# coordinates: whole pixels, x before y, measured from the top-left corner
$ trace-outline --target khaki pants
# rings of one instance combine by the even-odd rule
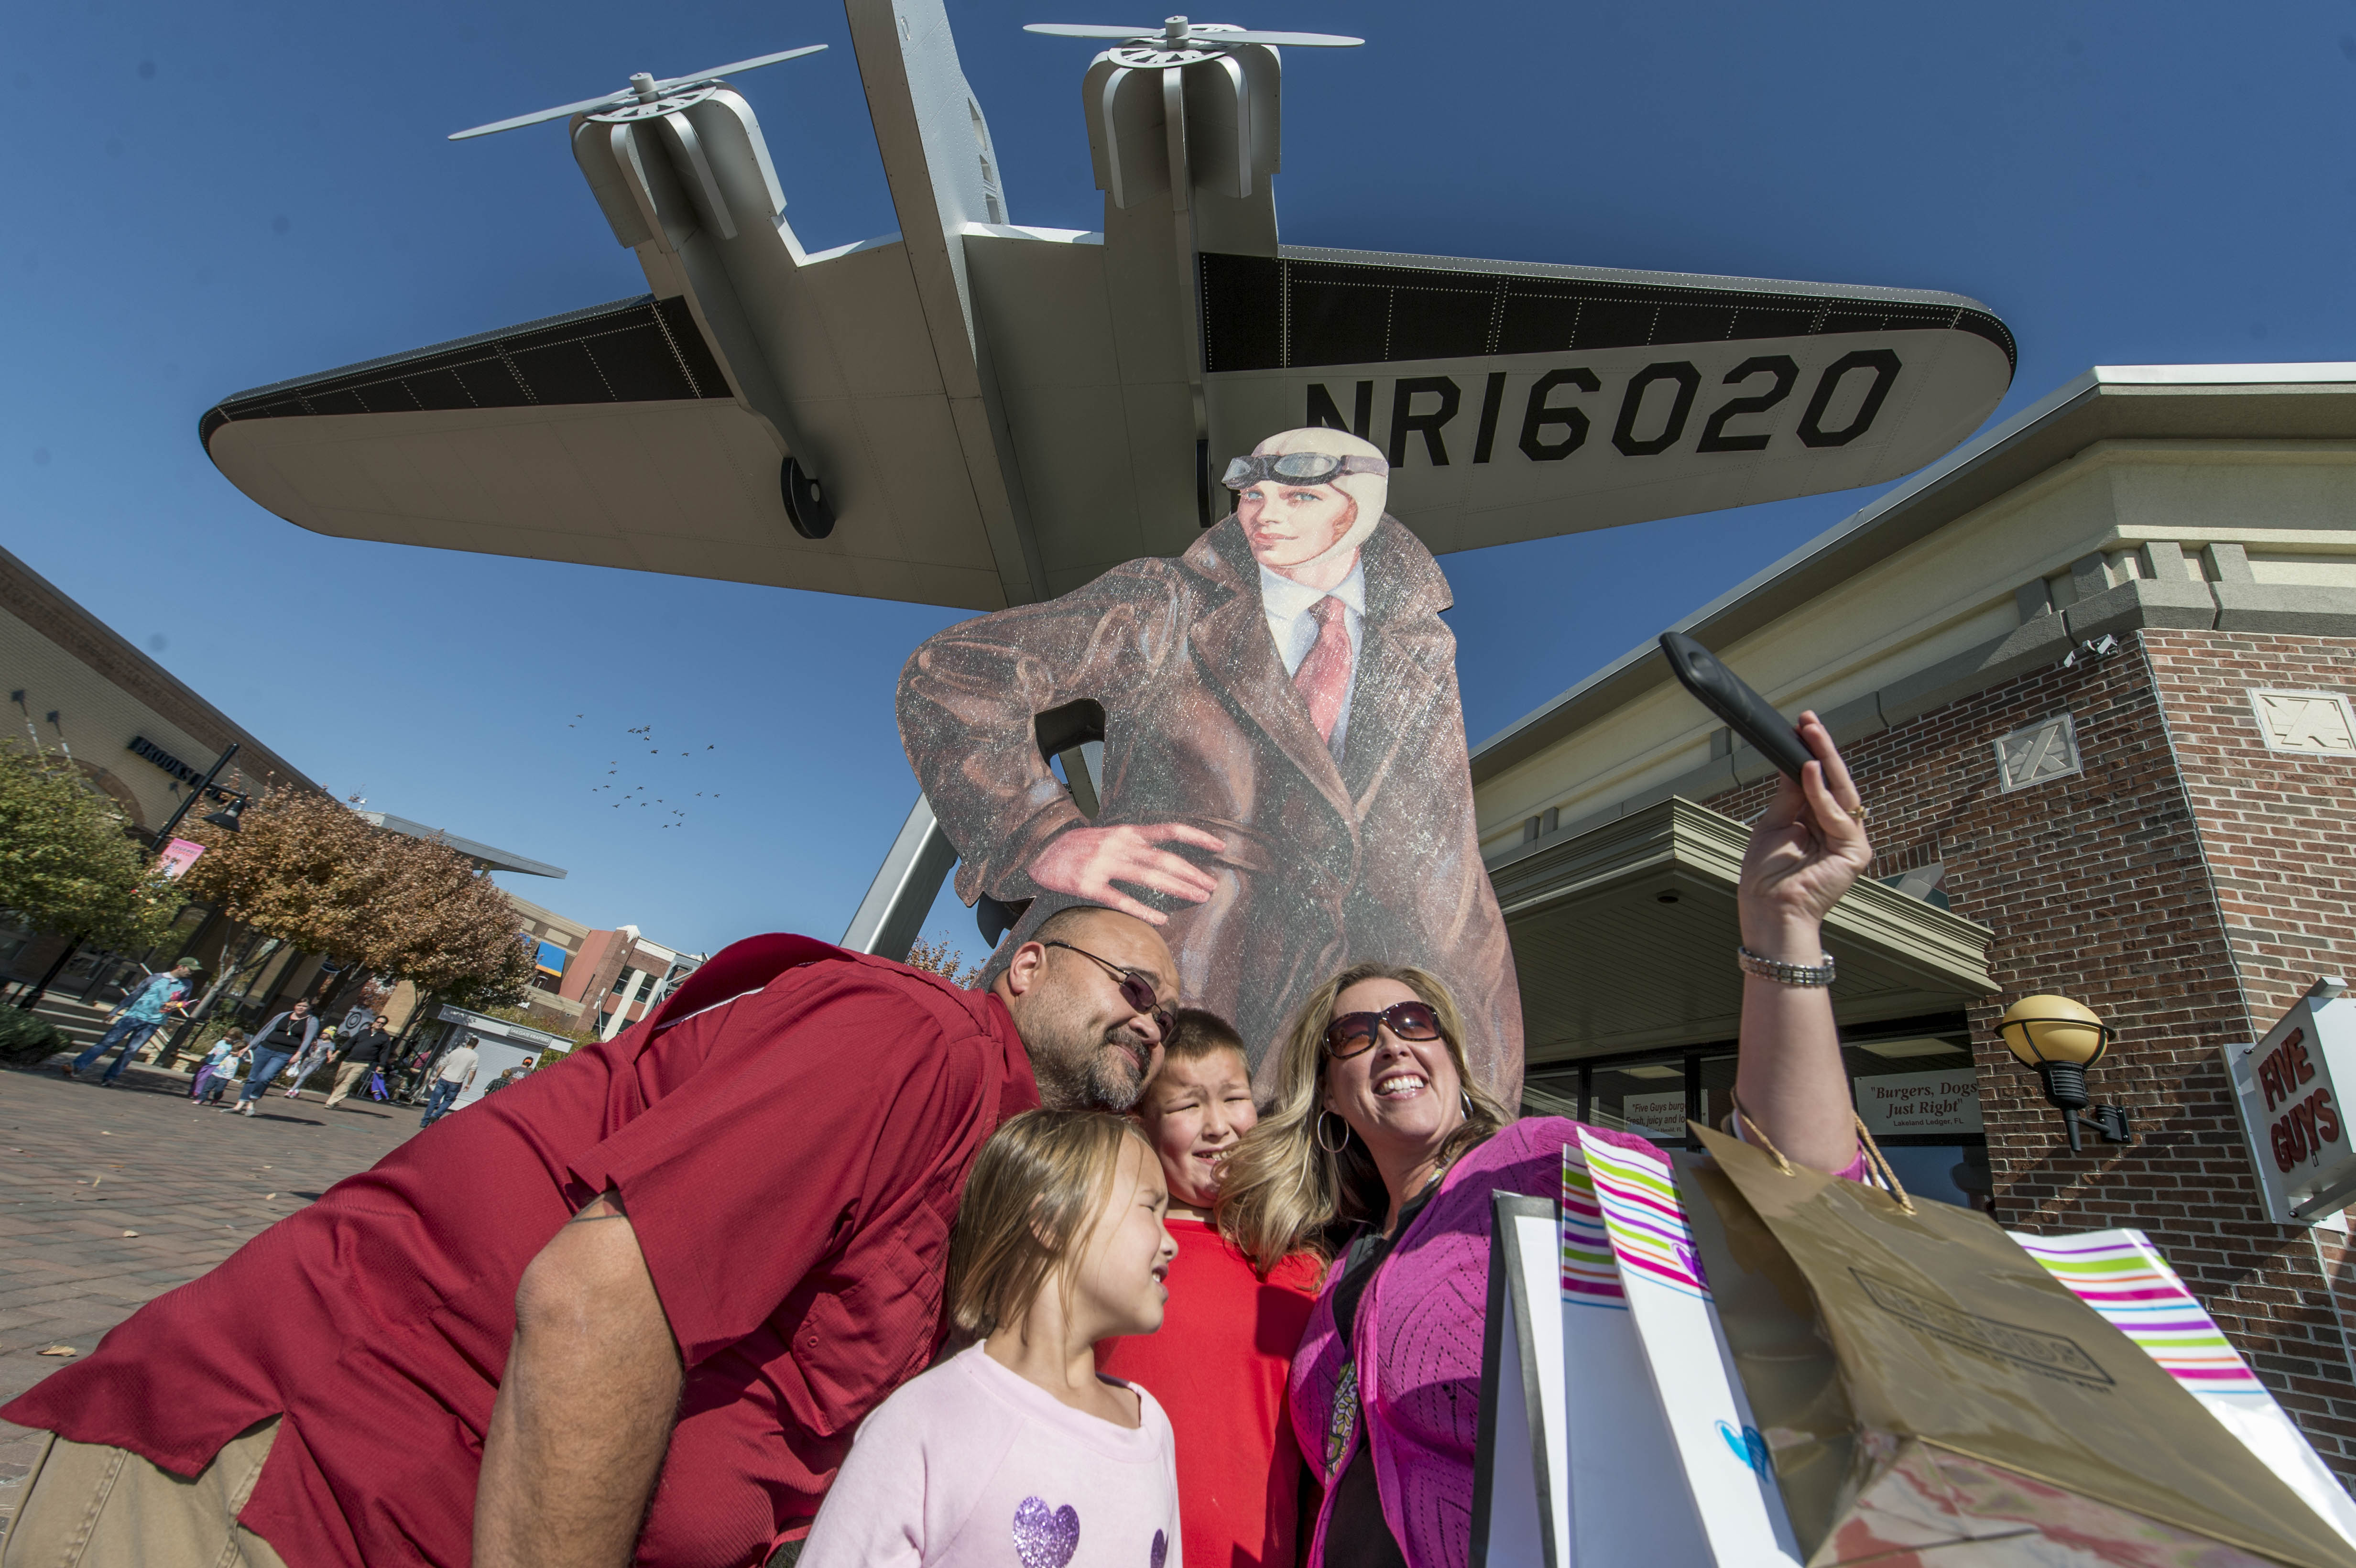
[[[277,1424],[275,1417],[232,1440],[194,1480],[183,1479],[123,1449],[48,1437],[27,1477],[16,1520],[0,1546],[0,1568],[284,1568],[284,1560],[258,1536],[237,1522],[270,1450]]]
[[[377,1064],[345,1062],[337,1067],[333,1089],[326,1102],[326,1105],[332,1106],[348,1097],[353,1089],[363,1082]]]

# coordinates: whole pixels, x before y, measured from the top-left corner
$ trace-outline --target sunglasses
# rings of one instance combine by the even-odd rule
[[[1281,484],[1313,485],[1324,484],[1344,474],[1387,474],[1389,465],[1384,459],[1355,455],[1338,455],[1314,452],[1240,456],[1232,460],[1222,480],[1226,487],[1239,490],[1256,483],[1272,480]]]
[[[1071,951],[1097,963],[1115,978],[1122,999],[1138,1015],[1148,1018],[1155,1024],[1160,1040],[1167,1041],[1174,1023],[1174,1010],[1162,1005],[1153,984],[1138,972],[1116,965],[1094,954],[1060,940],[1049,940],[1043,943],[1043,946]]]
[[[1395,1037],[1405,1041],[1423,1042],[1443,1038],[1439,1018],[1431,1005],[1419,1001],[1402,1001],[1378,1012],[1354,1012],[1334,1018],[1326,1029],[1323,1039],[1325,1053],[1333,1060],[1346,1059],[1365,1052],[1376,1043],[1379,1030],[1387,1026]]]

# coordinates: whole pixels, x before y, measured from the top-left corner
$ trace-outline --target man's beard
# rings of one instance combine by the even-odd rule
[[[1136,1059],[1141,1048],[1124,1031],[1113,1029],[1082,1042],[1051,1039],[1032,1041],[1030,1054],[1043,1104],[1055,1109],[1089,1109],[1122,1114],[1131,1110],[1141,1096],[1145,1079]]]

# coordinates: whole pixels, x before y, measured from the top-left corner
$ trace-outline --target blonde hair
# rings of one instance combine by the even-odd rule
[[[1432,1008],[1470,1108],[1462,1125],[1444,1141],[1439,1154],[1440,1172],[1515,1118],[1470,1075],[1462,1047],[1463,1025],[1452,996],[1439,977],[1418,966],[1362,961],[1327,980],[1308,997],[1288,1028],[1275,1063],[1275,1101],[1225,1163],[1217,1214],[1221,1231],[1265,1273],[1284,1258],[1304,1250],[1329,1259],[1335,1253],[1336,1232],[1342,1225],[1383,1218],[1389,1196],[1369,1150],[1355,1133],[1346,1133],[1337,1155],[1319,1139],[1324,1064],[1323,1037],[1340,994],[1367,980],[1388,979],[1404,985]]]
[[[1033,1109],[1009,1119],[984,1145],[964,1189],[950,1247],[947,1286],[949,1316],[958,1331],[982,1338],[1023,1318],[1052,1278],[1060,1275],[1066,1291],[1072,1286],[1071,1266],[1084,1249],[1104,1206],[1124,1138],[1135,1138],[1151,1158],[1152,1147],[1133,1120],[1104,1112]]]

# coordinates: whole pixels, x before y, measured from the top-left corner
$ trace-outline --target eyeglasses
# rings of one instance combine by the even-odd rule
[[[1116,978],[1121,997],[1137,1014],[1150,1019],[1155,1024],[1160,1040],[1167,1040],[1174,1023],[1173,1010],[1161,1004],[1154,984],[1140,972],[1119,965],[1094,954],[1060,940],[1047,940],[1042,946],[1068,950],[1090,959],[1104,968]]]
[[[1419,1001],[1402,1001],[1378,1012],[1354,1012],[1334,1018],[1325,1030],[1323,1040],[1325,1054],[1336,1061],[1365,1053],[1376,1043],[1379,1030],[1386,1026],[1400,1040],[1423,1042],[1443,1038],[1439,1018],[1431,1005]]]
[[[1389,464],[1382,458],[1311,452],[1239,456],[1231,461],[1222,481],[1226,487],[1239,490],[1256,483],[1272,480],[1285,484],[1306,485],[1323,485],[1344,474],[1387,475]]]

